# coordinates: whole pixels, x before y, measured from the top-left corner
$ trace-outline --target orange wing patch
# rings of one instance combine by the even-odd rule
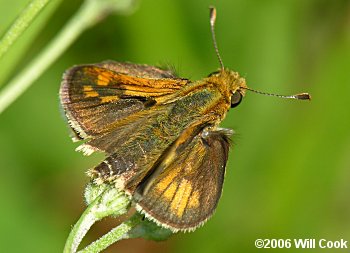
[[[170,207],[171,211],[177,215],[178,217],[182,217],[183,214],[186,207],[192,191],[192,186],[191,182],[185,179],[182,179],[177,191],[171,203]]]
[[[98,75],[97,80],[97,84],[100,86],[107,86],[110,82],[111,78],[113,78],[113,76],[108,72],[102,72],[102,73]]]
[[[193,188],[191,182],[185,179],[181,180],[180,184],[174,181],[174,179],[180,172],[180,168],[170,170],[166,177],[156,184],[156,189],[158,192],[158,194],[162,194],[162,197],[170,204],[170,208],[173,213],[178,217],[182,217],[187,205],[192,208],[197,208],[199,205],[199,192],[197,191],[192,192]]]
[[[168,186],[172,183],[175,177],[178,176],[179,171],[180,173],[180,168],[170,170],[168,175],[158,183],[156,185],[156,190],[160,192],[160,194],[165,191],[166,191]],[[169,196],[168,194],[169,198],[165,196],[168,199],[166,200],[171,200],[173,196],[174,195]]]
[[[101,99],[101,103],[107,103],[111,102],[116,101],[118,100],[118,96],[106,96],[99,98]]]
[[[84,92],[85,98],[93,97],[97,97],[99,96],[98,92],[94,91],[93,87],[89,85],[85,85],[87,86],[83,86],[83,90]]]
[[[170,202],[172,200],[177,189],[177,185],[176,183],[172,183],[166,190],[163,194],[163,196],[164,196],[166,200]]]

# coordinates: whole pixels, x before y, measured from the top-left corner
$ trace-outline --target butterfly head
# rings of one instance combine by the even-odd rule
[[[216,10],[214,7],[210,7],[210,25],[212,37],[213,45],[221,68],[217,71],[209,75],[209,76],[215,83],[220,85],[221,91],[226,88],[228,88],[231,95],[231,108],[235,107],[241,102],[242,98],[245,94],[245,90],[253,91],[253,92],[270,96],[274,96],[284,98],[302,100],[311,100],[311,96],[307,93],[302,93],[288,96],[269,93],[258,91],[247,87],[246,84],[245,79],[239,76],[238,72],[234,72],[225,68],[218,49],[215,33]],[[227,93],[223,95],[228,95]]]
[[[230,97],[231,103],[231,108],[236,107],[241,101],[243,97],[247,88],[246,81],[244,78],[240,77],[239,73],[233,71],[225,68],[221,69],[217,71],[212,73],[208,76],[209,82],[214,84],[216,87],[220,88],[221,93],[225,95],[226,97]]]
[[[231,103],[231,108],[235,107],[241,102],[242,98],[245,94],[245,90],[247,89],[246,82],[244,78],[240,77],[238,73],[225,68],[219,52],[216,40],[215,32],[216,10],[214,7],[210,7],[210,25],[212,37],[213,45],[221,68],[217,71],[210,74],[209,77],[213,83],[217,84],[220,88],[221,92],[224,96],[230,97]]]

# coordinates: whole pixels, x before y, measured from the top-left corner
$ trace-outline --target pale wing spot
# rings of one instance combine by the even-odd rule
[[[159,181],[156,185],[156,190],[160,191],[161,192],[165,191],[168,186],[173,182],[173,180],[178,174],[180,170],[180,168],[176,169],[174,169],[170,170],[168,175],[163,179]],[[171,197],[172,199],[172,196]]]
[[[86,85],[87,86],[83,86],[83,90],[85,97],[86,98],[91,97],[95,97],[99,96],[97,92],[95,91],[94,90],[92,86]]]
[[[105,96],[100,98],[102,103],[106,103],[115,101],[119,98],[116,96]]]
[[[194,191],[190,197],[189,199],[188,206],[190,208],[198,208],[199,206],[199,193],[198,191]]]
[[[83,90],[84,92],[93,91],[93,87],[89,85],[85,85],[84,87],[83,85]]]
[[[174,197],[171,203],[170,207],[173,213],[175,213],[178,217],[182,217],[183,214],[187,205],[187,203],[191,194],[192,189],[192,185],[191,182],[183,178]]]
[[[177,188],[177,184],[176,183],[172,183],[163,194],[163,196],[164,196],[166,200],[170,201],[173,197],[175,193]]]
[[[85,93],[84,91],[85,97],[86,98],[93,97],[97,97],[100,95],[95,91],[86,91]]]
[[[101,86],[107,86],[109,84],[110,80],[108,77],[102,74],[99,74],[97,80],[97,84]]]

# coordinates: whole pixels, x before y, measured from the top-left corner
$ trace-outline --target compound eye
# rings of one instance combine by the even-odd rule
[[[220,71],[216,71],[211,73],[207,76],[210,77],[214,75],[218,75],[216,74],[220,73]]]
[[[242,100],[242,94],[237,91],[236,92],[232,94],[231,99],[231,108],[233,108],[239,105]]]

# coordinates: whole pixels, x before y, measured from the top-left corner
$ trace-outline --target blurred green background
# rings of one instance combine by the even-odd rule
[[[254,241],[259,238],[309,238],[335,240],[344,239],[350,241],[350,10],[350,0],[291,0],[283,1],[271,0],[195,1],[191,0],[165,1],[143,0],[132,15],[112,16],[85,32],[33,86],[0,116],[0,165],[1,173],[0,194],[0,252],[61,252],[71,227],[84,209],[83,192],[87,179],[85,171],[98,163],[102,156],[85,157],[74,150],[77,145],[71,142],[67,125],[60,114],[58,94],[62,73],[72,65],[98,62],[108,59],[155,65],[173,64],[181,76],[195,80],[204,77],[218,68],[209,30],[208,5],[216,5],[218,13],[216,31],[219,48],[225,65],[246,77],[248,86],[263,91],[286,94],[310,91],[314,100],[310,102],[285,100],[256,94],[249,92],[240,106],[230,111],[222,126],[235,129],[234,144],[230,152],[223,194],[215,215],[205,226],[191,233],[173,235],[169,240],[160,243],[139,239],[124,241],[109,248],[106,252],[287,252],[287,249],[263,250],[254,248]],[[80,1],[57,1],[52,1],[32,26],[0,62],[1,69],[0,82],[2,87],[46,45],[80,6]],[[29,1],[22,0],[8,1],[0,0],[0,35],[4,32]],[[93,240],[116,224],[114,220],[110,219],[96,225],[88,235],[89,240]],[[306,252],[345,252],[338,249],[314,249]]]

